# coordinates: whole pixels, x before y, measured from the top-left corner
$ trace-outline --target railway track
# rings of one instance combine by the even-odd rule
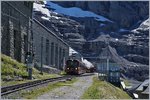
[[[34,81],[25,83],[14,85],[3,87],[1,87],[1,96],[3,96],[17,91],[29,88],[40,85],[51,82],[59,81],[62,80],[75,77],[80,77],[94,75],[93,73],[88,73],[88,74],[74,75],[69,75],[60,77],[52,78],[47,79],[39,80]]]
[[[1,96],[3,96],[17,91],[29,88],[40,85],[51,82],[59,81],[62,80],[75,77],[76,76],[72,76],[68,75],[69,76],[65,76],[53,78],[46,79],[33,81],[31,82],[25,83],[14,85],[3,87],[1,87]]]

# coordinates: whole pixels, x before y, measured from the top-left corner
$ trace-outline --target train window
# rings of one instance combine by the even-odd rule
[[[73,64],[74,63],[70,60],[68,60],[67,63],[68,66],[72,66]]]
[[[74,67],[78,67],[79,65],[78,61],[74,60]]]

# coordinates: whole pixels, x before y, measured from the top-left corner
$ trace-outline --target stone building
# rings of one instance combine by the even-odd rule
[[[63,69],[63,63],[67,58],[68,60],[69,54],[69,45],[66,43],[54,33],[38,21],[39,20],[33,19],[32,25],[34,26],[32,26],[33,32],[33,46],[35,54],[34,60],[37,66],[38,64],[38,67],[43,67],[43,65],[45,65],[53,67],[60,69]]]
[[[32,16],[33,2],[29,1],[1,1],[1,30],[2,36],[1,41],[1,48],[2,54],[8,55],[14,59],[18,60],[20,62],[25,62],[27,49],[28,49],[28,35],[29,37],[31,33],[30,30],[30,19]]]
[[[2,10],[1,14],[2,16],[1,20],[2,22],[1,26],[2,32],[2,42],[1,46],[2,54],[3,54],[7,55],[20,62],[21,62],[25,63],[27,58],[28,51],[34,52],[34,58],[33,58],[35,63],[41,66],[41,65],[45,65],[60,68],[58,69],[62,69],[63,63],[66,60],[64,59],[68,59],[69,53],[69,45],[67,44],[60,38],[54,33],[47,28],[38,21],[35,18],[34,20],[32,19],[33,7],[33,2],[29,1],[2,1]]]

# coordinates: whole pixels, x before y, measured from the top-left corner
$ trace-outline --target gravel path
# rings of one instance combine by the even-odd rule
[[[80,98],[83,94],[86,89],[91,85],[93,81],[92,79],[94,75],[90,76],[87,76],[79,77],[77,83],[76,81],[73,85],[69,86],[65,86],[58,88],[57,88],[53,90],[48,93],[45,94],[38,97],[36,98],[39,99],[80,99]]]

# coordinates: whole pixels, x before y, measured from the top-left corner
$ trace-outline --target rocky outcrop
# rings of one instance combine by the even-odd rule
[[[83,35],[84,31],[85,30],[83,25],[82,25],[78,22],[69,18],[70,17],[67,17],[61,14],[59,14],[50,10],[53,10],[49,8],[48,9],[46,5],[40,2],[36,2],[35,4],[34,2],[34,8],[33,17],[39,21],[45,26],[55,33],[56,34],[67,42],[71,45],[73,46],[71,47],[78,49],[82,49],[82,44],[84,43],[81,43],[86,41]]]
[[[149,63],[149,59],[150,58],[146,57],[140,55],[134,54],[129,54],[123,57],[127,59],[130,61],[134,62],[148,65]]]
[[[108,47],[104,48],[99,56],[102,57],[107,57],[107,56],[111,58],[108,60],[112,61],[112,59],[115,63],[119,64],[120,67],[121,65],[120,69],[123,74],[127,74],[129,78],[130,77],[131,79],[131,77],[140,81],[141,81],[145,80],[148,76],[149,72],[148,69],[149,69],[148,65],[136,64],[138,63],[131,62],[125,59],[121,56],[119,56],[115,48],[110,47],[112,46],[106,46]],[[137,60],[139,60],[140,62],[141,58],[140,60],[138,56]],[[135,57],[133,58],[136,59]],[[135,73],[132,73],[133,72]]]
[[[126,2],[119,1],[121,2],[115,1],[104,1],[106,2],[100,1],[80,1],[72,2],[74,1],[68,2],[56,2],[56,1],[54,2],[62,6],[67,7],[78,7],[82,9],[87,11],[91,11],[95,13],[109,18],[117,23],[120,27],[129,28],[134,24],[138,22],[140,20],[142,20],[146,17],[144,16],[148,16],[149,12],[148,10],[149,8],[149,2],[147,1],[139,2],[141,1],[124,1]]]
[[[83,45],[83,55],[87,56],[88,53],[89,55],[90,56],[99,55],[102,50],[102,48],[105,48],[106,46],[106,42],[109,41],[109,43],[112,47],[116,48],[118,54],[123,57],[132,62],[133,62],[149,65],[149,61],[148,63],[149,57],[149,53],[148,40],[147,42],[143,41],[133,41],[133,39],[135,40],[139,40],[135,37],[137,36],[133,36],[131,39],[130,37],[126,38],[121,38],[119,39],[113,38],[108,35],[101,35],[96,39],[92,40],[88,42]],[[92,54],[95,53],[94,55]]]

